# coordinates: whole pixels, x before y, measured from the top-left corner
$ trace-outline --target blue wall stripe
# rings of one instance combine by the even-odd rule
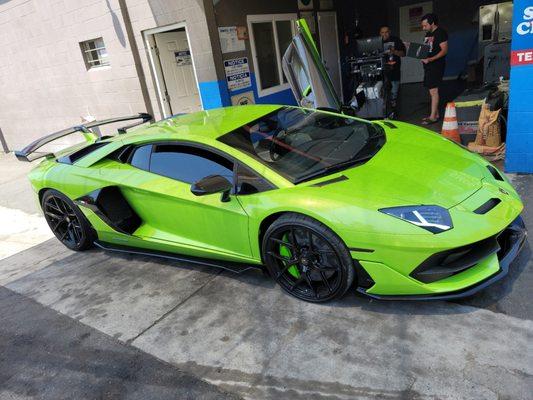
[[[251,72],[251,87],[246,88],[235,91],[229,92],[226,81],[216,81],[200,82],[199,85],[201,98],[204,109],[210,109],[227,106],[231,105],[231,96],[250,91],[253,91],[256,104],[270,104],[293,105],[297,104],[291,90],[287,89],[267,96],[259,97],[258,94],[256,84],[255,74]]]

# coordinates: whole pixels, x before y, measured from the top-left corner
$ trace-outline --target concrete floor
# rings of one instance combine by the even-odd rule
[[[412,83],[410,84],[402,84],[401,89],[399,94],[398,111],[397,119],[407,122],[422,126],[421,123],[423,118],[429,116],[430,112],[430,99],[428,90],[419,83]],[[439,90],[440,97],[439,112],[441,117],[439,123],[423,126],[436,132],[441,132],[442,120],[444,116],[446,104],[454,99],[466,89],[466,85],[464,81],[458,80],[448,80],[443,82]]]
[[[0,259],[7,257],[29,248],[35,244],[54,237],[48,226],[40,214],[39,208],[26,177],[32,167],[30,163],[17,162],[13,154],[0,153],[0,237]]]
[[[158,359],[130,346],[125,345],[94,329],[44,306],[28,298],[0,286],[0,312],[1,316],[0,335],[0,399],[141,399],[197,399],[222,400],[239,398],[215,387]]]
[[[241,275],[140,256],[111,254],[97,250],[81,253],[72,253],[52,238],[0,261],[0,399],[63,398],[99,398],[172,398],[230,398],[234,396],[250,399],[531,399],[533,391],[533,306],[530,301],[533,280],[530,237],[520,256],[512,266],[508,277],[472,298],[454,302],[382,302],[369,300],[351,292],[341,300],[324,305],[304,303],[288,296],[260,273],[252,272]],[[26,179],[18,178],[1,185],[0,206],[32,215]],[[511,176],[526,204],[524,216],[529,230],[533,231],[533,180],[531,176]],[[17,171],[18,162],[0,156],[0,170]],[[81,340],[85,332],[90,332],[92,340]],[[21,197],[20,201],[12,202],[12,192]],[[152,368],[160,373],[142,372]]]

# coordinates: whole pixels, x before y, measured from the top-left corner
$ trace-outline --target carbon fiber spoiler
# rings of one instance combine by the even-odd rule
[[[149,121],[153,118],[150,114],[144,113],[139,113],[139,114],[131,116],[113,118],[87,123],[88,124],[79,125],[53,133],[38,139],[19,151],[15,151],[15,155],[19,161],[31,162],[37,159],[45,157],[54,154],[47,152],[37,152],[38,149],[51,142],[74,133],[79,132],[83,133],[87,140],[98,139],[98,137],[88,129],[100,126],[125,121],[140,119],[143,120],[117,129],[119,134],[125,133],[129,129]]]

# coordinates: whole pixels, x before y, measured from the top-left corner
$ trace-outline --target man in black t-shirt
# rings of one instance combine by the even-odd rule
[[[438,17],[434,14],[427,14],[422,17],[421,22],[422,28],[426,33],[424,43],[430,46],[428,57],[421,62],[424,64],[424,86],[428,88],[431,99],[431,112],[429,117],[424,118],[422,123],[427,125],[437,122],[440,118],[438,109],[439,101],[439,85],[441,84],[445,68],[445,60],[448,50],[448,35],[446,31],[438,26]]]
[[[380,29],[380,35],[382,38],[386,57],[388,57],[387,62],[390,68],[388,71],[388,75],[391,82],[391,97],[393,108],[395,105],[400,87],[401,71],[401,57],[405,56],[406,49],[404,43],[400,38],[391,35],[391,31],[389,25],[383,25]]]

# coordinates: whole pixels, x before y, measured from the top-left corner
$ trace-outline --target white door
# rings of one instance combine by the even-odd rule
[[[400,7],[399,20],[400,31],[399,34],[400,38],[405,42],[423,43],[424,39],[425,33],[421,28],[420,20],[422,16],[433,11],[433,2],[431,1]],[[423,67],[421,61],[414,58],[404,57],[402,58],[401,73],[401,81],[404,83],[423,82]]]
[[[195,75],[192,63],[192,58],[185,30],[179,31],[156,33],[154,36],[159,55],[164,81],[162,85],[167,91],[172,114],[184,113],[188,113],[201,110],[201,103],[198,91],[197,81]]]
[[[336,12],[318,12],[318,24],[321,56],[327,71],[329,74],[335,89],[338,97],[342,99],[342,86],[341,77],[340,58]]]

